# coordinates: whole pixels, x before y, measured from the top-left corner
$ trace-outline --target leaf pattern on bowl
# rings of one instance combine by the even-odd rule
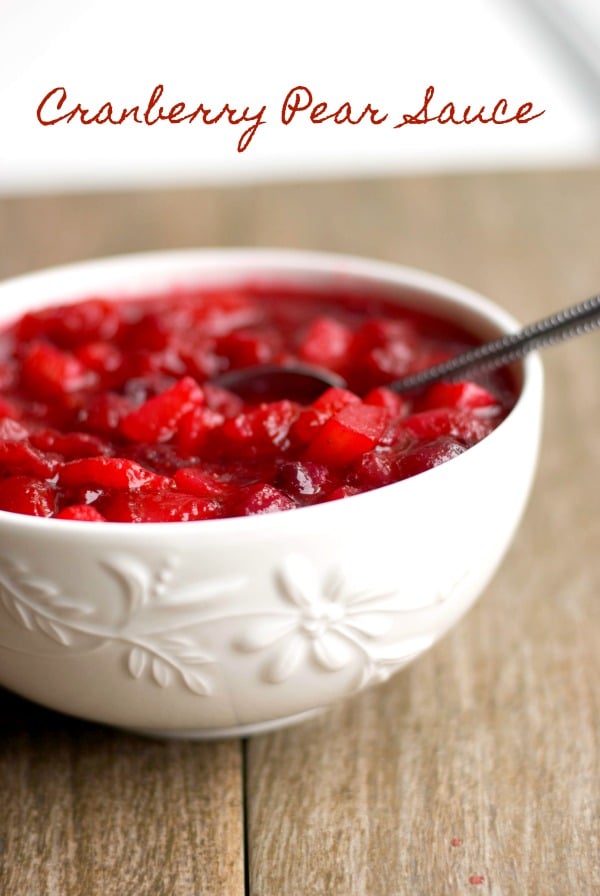
[[[215,662],[214,657],[198,645],[190,631],[210,615],[211,599],[235,593],[245,584],[245,577],[236,574],[182,586],[173,585],[172,580],[177,562],[174,554],[163,561],[156,572],[132,556],[115,553],[106,557],[100,564],[117,583],[123,606],[122,620],[116,624],[107,624],[100,619],[94,607],[83,600],[66,596],[53,581],[34,575],[25,563],[0,556],[0,602],[8,614],[27,631],[40,633],[73,653],[89,653],[112,642],[123,646],[127,673],[136,681],[145,677],[161,688],[170,687],[178,681],[191,693],[201,696],[214,694],[214,680],[207,674],[206,667]]]
[[[392,635],[400,617],[425,611],[449,599],[469,574],[458,575],[443,593],[424,575],[417,592],[408,597],[401,583],[389,588],[356,588],[351,570],[338,563],[322,573],[309,557],[295,552],[283,556],[270,575],[279,609],[246,610],[250,576],[233,573],[186,584],[176,582],[177,555],[171,554],[157,561],[155,568],[126,553],[113,552],[99,561],[102,570],[115,582],[120,608],[115,622],[102,620],[99,606],[68,595],[52,580],[36,575],[25,563],[0,555],[0,604],[22,628],[45,637],[73,654],[88,654],[110,644],[121,647],[125,672],[132,680],[148,682],[163,690],[178,685],[192,694],[205,697],[215,695],[217,653],[224,655],[225,650],[257,655],[259,679],[271,685],[281,684],[311,667],[326,674],[346,669],[356,672],[349,693],[385,680],[432,644],[434,636],[428,633]],[[213,653],[199,643],[199,628],[206,642],[209,625],[221,627]],[[235,624],[238,634],[230,635],[229,622]],[[0,645],[9,650],[18,649],[10,645]]]

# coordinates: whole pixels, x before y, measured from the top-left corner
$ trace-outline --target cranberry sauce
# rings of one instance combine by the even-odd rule
[[[486,377],[485,381],[435,384],[414,397],[400,397],[385,387],[389,381],[447,358],[477,342],[455,325],[368,295],[339,296],[248,286],[243,288],[171,292],[165,296],[115,302],[100,298],[29,312],[0,333],[0,509],[18,513],[75,520],[134,522],[185,521],[263,513],[339,499],[405,479],[455,457],[488,435],[508,413],[516,395],[504,373]],[[296,359],[340,372],[349,388],[331,388],[310,404],[291,398],[246,405],[233,394],[211,384],[212,378],[227,370],[266,362],[286,364]]]

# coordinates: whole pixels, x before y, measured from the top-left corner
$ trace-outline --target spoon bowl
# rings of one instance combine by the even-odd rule
[[[211,381],[216,385],[234,393],[245,401],[276,400],[285,398],[309,402],[317,398],[326,389],[330,387],[347,388],[346,380],[340,375],[330,370],[314,365],[297,363],[292,366],[272,364],[260,364],[228,371]]]

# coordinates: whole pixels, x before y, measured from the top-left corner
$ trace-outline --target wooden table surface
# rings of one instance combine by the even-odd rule
[[[597,334],[551,350],[546,356],[547,392],[545,429],[539,471],[528,510],[515,541],[492,585],[465,619],[432,650],[386,684],[302,726],[244,741],[201,743],[155,742],[63,717],[4,692],[0,694],[0,895],[5,896],[290,896],[440,896],[466,894],[565,896],[600,893],[600,339]],[[266,245],[333,250],[383,258],[428,269],[482,290],[525,322],[600,289],[600,170],[477,175],[63,197],[26,198],[0,201],[0,277],[77,259],[143,249],[211,245]]]

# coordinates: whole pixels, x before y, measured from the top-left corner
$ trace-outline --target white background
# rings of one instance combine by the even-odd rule
[[[591,94],[526,4],[513,0],[425,0],[410,2],[304,0],[293,4],[274,0],[193,2],[182,0],[131,2],[124,0],[0,0],[0,194],[192,183],[221,183],[301,177],[527,166],[584,164],[598,159],[598,126]],[[36,108],[50,88],[65,86],[69,107],[78,102],[93,110],[110,100],[116,109],[145,103],[158,83],[165,85],[164,104],[184,101],[191,112],[201,101],[216,111],[226,102],[255,112],[266,103],[266,121],[242,155],[235,150],[243,128],[222,124],[97,125],[63,124],[43,128],[36,119]],[[513,112],[526,100],[546,114],[528,125],[413,126],[394,131],[390,124],[420,108],[427,85],[435,86],[434,113],[449,101],[478,108],[506,97]],[[305,117],[284,128],[279,119],[283,97],[297,83],[311,87],[315,100],[328,102],[332,112],[347,99],[358,112],[367,101],[390,114],[386,126],[310,125]],[[575,0],[588,37],[600,32],[600,16],[592,0]]]

